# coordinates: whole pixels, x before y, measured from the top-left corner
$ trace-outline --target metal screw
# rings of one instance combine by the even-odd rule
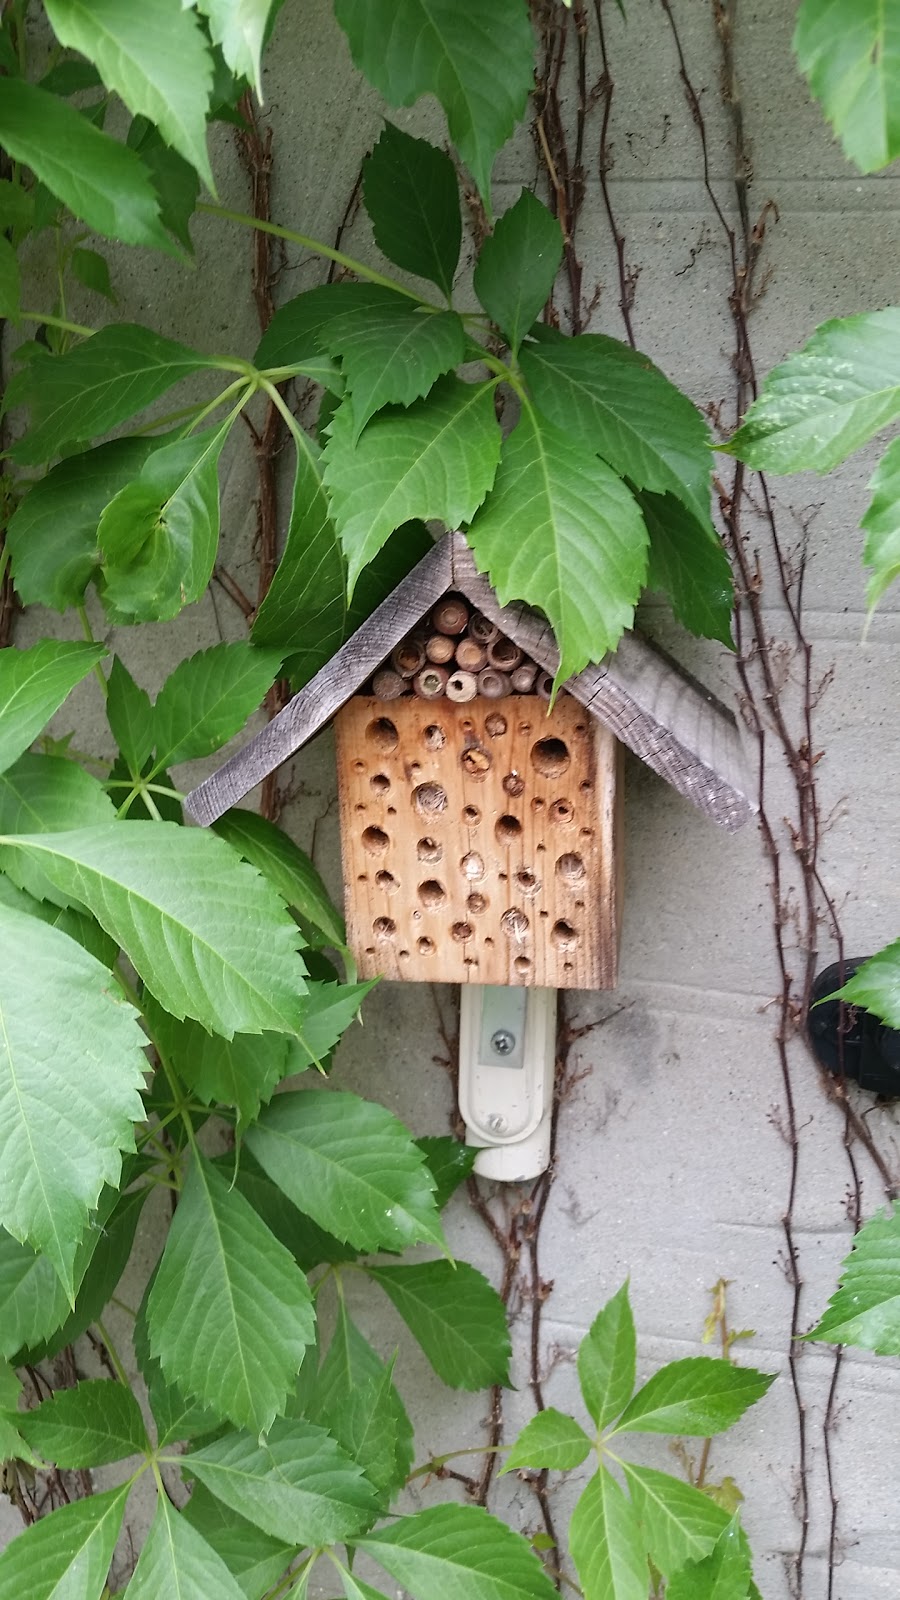
[[[509,1055],[514,1051],[516,1044],[516,1037],[509,1029],[499,1029],[493,1035],[490,1042],[493,1050],[496,1054],[503,1056]]]
[[[502,1115],[496,1114],[492,1114],[487,1119],[487,1128],[492,1132],[499,1134],[505,1131],[506,1127],[506,1120]]]

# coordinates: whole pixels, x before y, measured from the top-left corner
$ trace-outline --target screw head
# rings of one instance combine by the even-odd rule
[[[491,1132],[499,1134],[505,1131],[506,1127],[506,1120],[502,1115],[494,1113],[487,1118],[487,1127]]]
[[[492,1036],[490,1041],[491,1047],[496,1054],[506,1056],[514,1051],[516,1044],[516,1037],[509,1029],[499,1029]]]

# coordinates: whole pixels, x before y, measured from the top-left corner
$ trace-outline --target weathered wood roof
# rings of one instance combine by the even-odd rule
[[[501,607],[487,578],[478,572],[464,535],[454,532],[441,540],[315,676],[264,729],[186,797],[187,812],[200,824],[209,825],[318,733],[439,598],[449,591],[460,592],[545,670],[555,675],[560,659],[550,623],[522,602]],[[715,822],[732,833],[742,827],[756,811],[751,778],[734,715],[659,650],[636,634],[626,634],[613,654],[567,681],[565,688],[644,762]]]

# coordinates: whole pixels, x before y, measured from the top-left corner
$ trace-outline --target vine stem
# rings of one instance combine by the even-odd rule
[[[120,1383],[127,1388],[131,1387],[127,1373],[116,1348],[103,1322],[98,1318],[95,1325],[106,1348],[113,1368]]]
[[[265,232],[306,249],[345,268],[360,278],[398,293],[420,304],[429,305],[431,309],[440,310],[444,308],[422,300],[419,294],[387,276],[321,241],[274,223],[207,202],[198,202],[197,210],[258,231]]]
[[[18,316],[21,321],[32,322],[48,326],[86,338],[93,336],[96,330],[91,327],[75,323],[54,315],[42,312],[20,311]]]

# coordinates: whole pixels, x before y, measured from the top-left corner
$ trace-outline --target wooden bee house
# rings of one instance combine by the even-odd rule
[[[405,980],[570,988],[608,988],[615,985],[622,874],[620,752],[624,744],[718,824],[735,832],[755,810],[735,718],[674,663],[636,635],[625,636],[615,654],[568,681],[551,711],[549,685],[560,658],[547,620],[523,604],[501,606],[460,533],[435,546],[305,688],[249,744],[188,796],[187,809],[199,823],[210,824],[331,721],[335,722],[348,940],[363,975]]]

